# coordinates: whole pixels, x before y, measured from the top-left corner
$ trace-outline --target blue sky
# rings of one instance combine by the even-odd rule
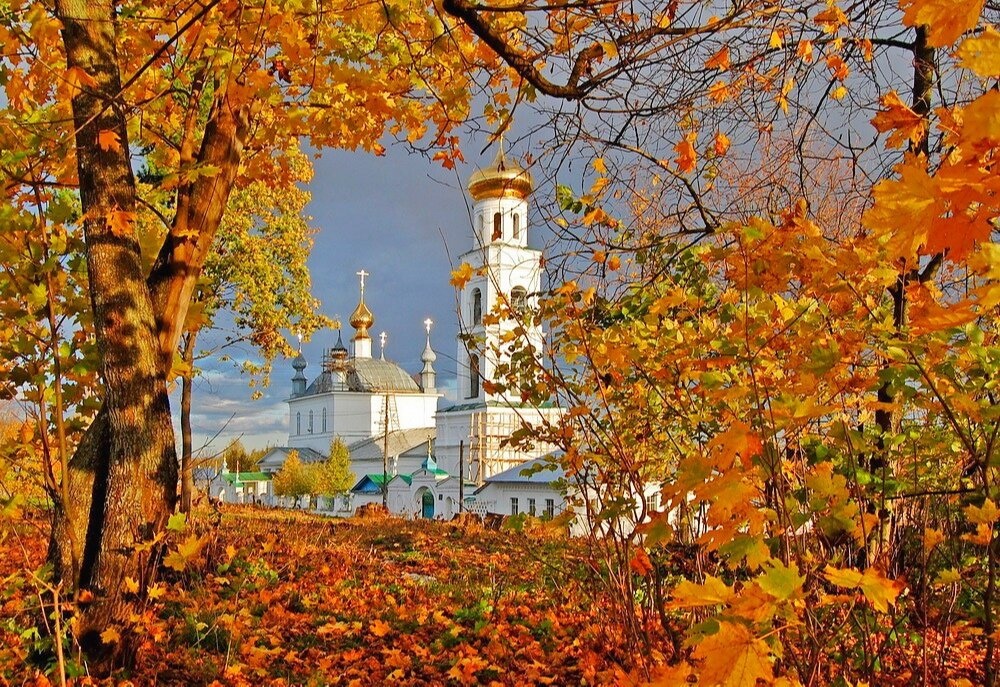
[[[472,227],[465,183],[476,167],[492,159],[493,149],[479,157],[480,145],[467,144],[463,151],[471,162],[451,172],[398,146],[389,146],[385,157],[331,150],[315,161],[315,176],[309,187],[313,198],[308,210],[317,233],[309,263],[313,281],[313,293],[322,303],[322,313],[342,319],[347,345],[352,331],[347,321],[358,300],[358,269],[366,269],[366,300],[375,317],[373,355],[379,355],[377,335],[384,330],[388,335],[386,354],[410,372],[418,372],[424,343],[423,321],[429,316],[434,322],[431,341],[436,352],[439,387],[447,390],[454,384],[457,327],[456,294],[449,282],[453,261],[472,246]],[[194,387],[192,421],[196,449],[221,430],[208,452],[221,449],[238,436],[248,448],[287,442],[287,410],[284,400],[290,391],[291,361],[277,360],[269,385],[261,399],[251,401],[252,391],[232,363],[204,361],[203,374]],[[305,373],[311,380],[318,372],[321,352],[335,343],[336,332],[322,331],[302,346],[309,365]],[[254,354],[250,348],[231,352],[235,359]],[[543,241],[537,229],[528,238],[538,248]]]

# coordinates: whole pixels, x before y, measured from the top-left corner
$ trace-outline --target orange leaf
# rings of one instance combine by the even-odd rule
[[[725,155],[729,150],[731,143],[729,138],[723,132],[717,132],[713,142],[713,149],[715,154],[720,157]]]
[[[96,80],[80,67],[76,66],[68,68],[65,75],[66,81],[69,87],[69,95],[71,99],[85,87],[92,87],[96,84]]]
[[[133,225],[137,213],[124,211],[119,209],[114,209],[108,213],[106,217],[109,227],[114,235],[125,236],[131,234],[133,229]]]
[[[900,8],[904,11],[903,22],[910,27],[928,26],[928,44],[933,47],[942,47],[953,43],[964,33],[972,29],[977,25],[986,0],[904,0],[900,0]]]
[[[693,144],[697,134],[689,134],[684,140],[675,145],[675,151],[677,155],[675,162],[682,173],[689,173],[695,170],[697,159],[697,153]]]
[[[715,687],[744,687],[756,685],[759,679],[769,684],[773,678],[773,671],[769,656],[770,650],[766,642],[758,638],[743,624],[722,621],[718,632],[703,639],[696,647],[692,656],[701,662],[701,668],[698,672],[699,684],[711,685]]]
[[[630,567],[637,575],[646,576],[653,572],[654,568],[645,550],[641,548],[638,548],[630,562]]]
[[[118,134],[111,130],[101,130],[98,134],[97,144],[102,150],[120,152],[121,148],[120,138]]]
[[[389,625],[380,619],[377,619],[372,622],[370,629],[371,633],[378,637],[384,637],[391,629]]]
[[[730,51],[728,46],[724,46],[705,62],[705,69],[718,69],[722,71],[729,69],[731,63],[730,60]]]
[[[823,28],[827,33],[835,33],[839,28],[848,24],[848,19],[844,12],[838,6],[834,5],[816,15],[813,19],[815,23]]]
[[[927,125],[926,121],[900,100],[897,91],[891,91],[879,100],[883,108],[871,121],[876,130],[882,133],[892,131],[887,141],[887,145],[891,148],[900,147],[907,139],[915,143],[923,137]]]

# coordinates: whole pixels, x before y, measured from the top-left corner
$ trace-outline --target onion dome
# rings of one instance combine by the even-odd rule
[[[368,329],[372,327],[374,323],[374,317],[362,298],[351,316],[349,322],[356,331],[355,339],[369,337]]]
[[[337,341],[330,351],[331,358],[344,358],[348,357],[348,350],[342,340],[342,335],[340,330],[338,328],[338,337]]]
[[[298,354],[293,360],[292,365],[293,369],[300,373],[307,367],[307,362],[300,349]]]
[[[503,142],[501,138],[495,158],[490,165],[473,173],[469,180],[467,187],[470,194],[476,201],[488,198],[499,198],[506,197],[524,200],[533,192],[533,180],[531,174],[515,162],[507,160],[503,148]]]

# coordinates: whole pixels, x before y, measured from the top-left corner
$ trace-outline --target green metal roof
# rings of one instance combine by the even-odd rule
[[[223,473],[222,475],[225,480],[231,484],[240,483],[255,482],[270,481],[272,477],[268,474],[263,472],[241,472],[239,473]]]

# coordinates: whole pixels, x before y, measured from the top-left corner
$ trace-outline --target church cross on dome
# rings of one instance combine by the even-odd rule
[[[364,295],[365,283],[365,278],[371,274],[363,269],[355,273],[360,277],[360,292],[362,299]]]

